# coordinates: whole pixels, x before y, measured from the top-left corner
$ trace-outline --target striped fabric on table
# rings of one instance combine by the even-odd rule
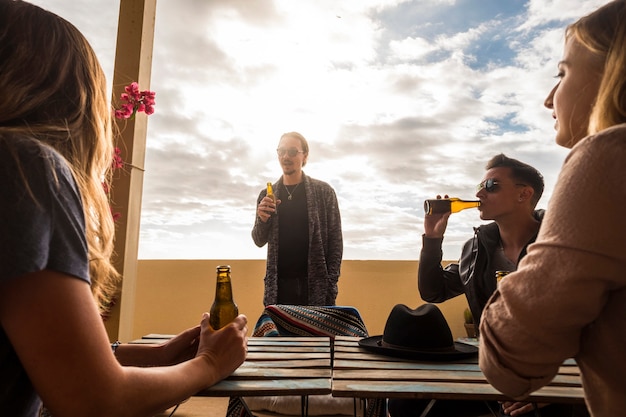
[[[349,306],[309,306],[287,305],[268,305],[258,320],[253,333],[254,336],[328,336],[332,338],[336,335],[363,337],[368,337],[367,329],[357,309]]]

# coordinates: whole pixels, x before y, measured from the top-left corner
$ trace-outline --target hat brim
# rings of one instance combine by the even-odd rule
[[[478,347],[459,342],[454,342],[454,351],[447,351],[437,352],[398,348],[382,345],[382,335],[360,339],[358,343],[362,347],[373,352],[385,355],[410,359],[414,359],[430,361],[449,361],[468,358],[474,356],[478,353]]]

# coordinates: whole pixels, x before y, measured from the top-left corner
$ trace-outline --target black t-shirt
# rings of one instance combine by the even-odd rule
[[[304,305],[308,304],[308,287],[307,271],[309,242],[308,229],[308,213],[305,189],[302,183],[294,186],[286,186],[292,198],[284,197],[279,207],[278,283],[278,304],[287,304]]]

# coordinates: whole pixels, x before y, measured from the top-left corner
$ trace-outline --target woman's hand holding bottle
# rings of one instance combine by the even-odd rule
[[[231,375],[245,360],[247,353],[247,317],[241,314],[235,318],[232,322],[221,329],[216,331],[209,325],[210,317],[209,313],[204,313],[201,323],[200,341],[196,357],[202,357],[208,365],[210,373],[207,377],[207,386],[210,386]]]

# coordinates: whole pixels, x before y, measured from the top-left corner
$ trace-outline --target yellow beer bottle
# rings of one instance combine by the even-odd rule
[[[424,210],[427,215],[449,213],[447,212],[455,213],[465,209],[479,207],[481,202],[478,200],[464,200],[457,198],[445,198],[443,199],[429,199],[424,201]]]
[[[273,188],[271,182],[267,182],[267,191],[266,195],[272,199],[275,205],[276,205],[277,201],[277,199],[273,191]],[[276,208],[276,214],[277,212],[277,206]]]
[[[267,182],[267,196],[271,198],[273,201],[275,205],[276,203],[276,197],[273,191],[273,188],[271,182]]]
[[[216,330],[221,328],[230,323],[238,314],[238,308],[233,299],[233,296],[231,282],[231,267],[228,265],[217,266],[217,273],[215,299],[210,310],[210,325]]]

